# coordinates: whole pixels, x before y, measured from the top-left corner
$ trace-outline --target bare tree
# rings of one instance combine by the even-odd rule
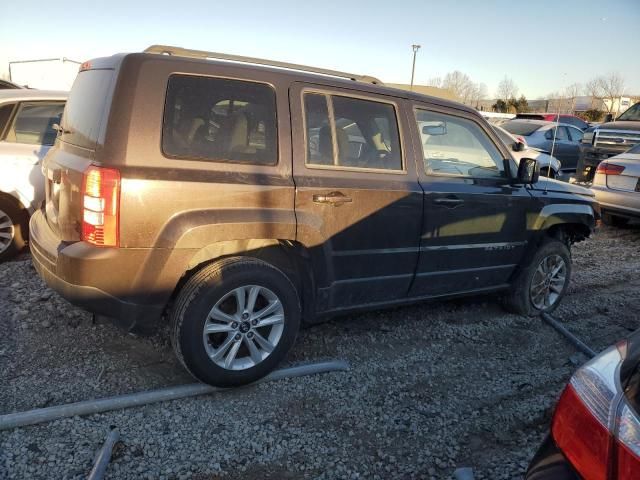
[[[498,84],[497,95],[498,99],[501,99],[506,102],[511,99],[516,97],[519,91],[517,86],[513,80],[505,75],[502,81]]]
[[[569,113],[573,113],[575,109],[576,99],[580,95],[583,90],[582,84],[578,83],[574,83],[565,88],[564,93],[565,98],[566,96],[567,102],[567,107],[569,107]]]
[[[471,98],[471,105],[478,109],[480,103],[488,97],[488,89],[486,84],[482,83],[473,84]]]
[[[587,82],[585,85],[585,91],[591,98],[591,109],[599,108],[601,100],[603,95],[600,79],[596,77]]]
[[[439,77],[434,77],[430,78],[427,82],[427,86],[435,87],[438,88],[442,88],[442,78],[438,76]]]
[[[620,103],[620,98],[624,92],[624,79],[617,73],[611,73],[606,76],[599,77],[598,81],[603,94],[603,99],[609,113],[613,113],[614,105],[619,109]]]
[[[449,90],[463,103],[470,103],[473,96],[473,91],[474,85],[469,76],[457,70],[446,74],[442,82],[442,88],[445,88]]]

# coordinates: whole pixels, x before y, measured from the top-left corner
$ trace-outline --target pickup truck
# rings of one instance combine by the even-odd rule
[[[614,121],[601,124],[587,129],[582,139],[578,164],[576,172],[576,179],[581,182],[592,182],[597,166],[601,161],[624,152],[640,143],[640,103],[636,103],[622,114]]]

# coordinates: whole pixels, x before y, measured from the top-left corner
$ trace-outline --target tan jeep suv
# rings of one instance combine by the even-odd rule
[[[477,112],[459,104],[382,86],[376,79],[310,67],[156,45],[143,53],[117,55],[83,63],[69,97],[55,145],[45,158],[46,202],[30,221],[34,265],[48,284],[73,303],[116,319],[130,329],[156,326],[166,314],[172,324],[172,340],[179,359],[196,378],[225,387],[254,381],[272,370],[292,346],[300,326],[334,314],[462,294],[501,293],[510,309],[529,315],[556,308],[568,285],[571,271],[570,244],[588,236],[596,221],[595,204],[589,190],[551,180],[538,180],[535,160],[523,159],[517,166],[506,147]]]

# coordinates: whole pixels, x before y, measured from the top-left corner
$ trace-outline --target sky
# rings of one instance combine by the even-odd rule
[[[145,0],[68,0],[56,2],[2,0],[0,4],[0,76],[8,73],[8,61],[54,57],[65,57],[80,61],[121,52],[140,51],[152,44],[164,44],[300,63],[375,76],[388,83],[410,83],[413,44],[421,45],[416,61],[415,84],[421,84],[454,70],[465,72],[473,81],[486,83],[492,98],[502,77],[509,76],[529,99],[539,98],[577,82],[584,83],[595,76],[615,72],[625,79],[625,94],[640,95],[640,0],[539,0],[535,1],[497,0],[472,1],[380,0],[304,1],[287,0],[253,1],[183,0],[179,1]]]

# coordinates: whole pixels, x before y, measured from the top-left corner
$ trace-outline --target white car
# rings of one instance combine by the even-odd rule
[[[514,158],[519,162],[523,158],[531,158],[536,160],[540,169],[540,173],[542,177],[557,178],[561,168],[561,162],[556,158],[537,149],[529,147],[526,141],[523,137],[517,137],[498,125],[492,125],[492,127],[500,138],[510,149]]]
[[[622,226],[631,219],[640,219],[640,143],[626,152],[604,160],[598,165],[591,188],[600,204],[603,223],[616,226]]]
[[[25,246],[28,239],[28,224],[30,215],[39,208],[44,197],[45,184],[40,165],[43,158],[53,144],[57,133],[52,125],[59,124],[68,93],[51,91],[20,89],[0,90],[0,261],[6,260],[17,253]]]

